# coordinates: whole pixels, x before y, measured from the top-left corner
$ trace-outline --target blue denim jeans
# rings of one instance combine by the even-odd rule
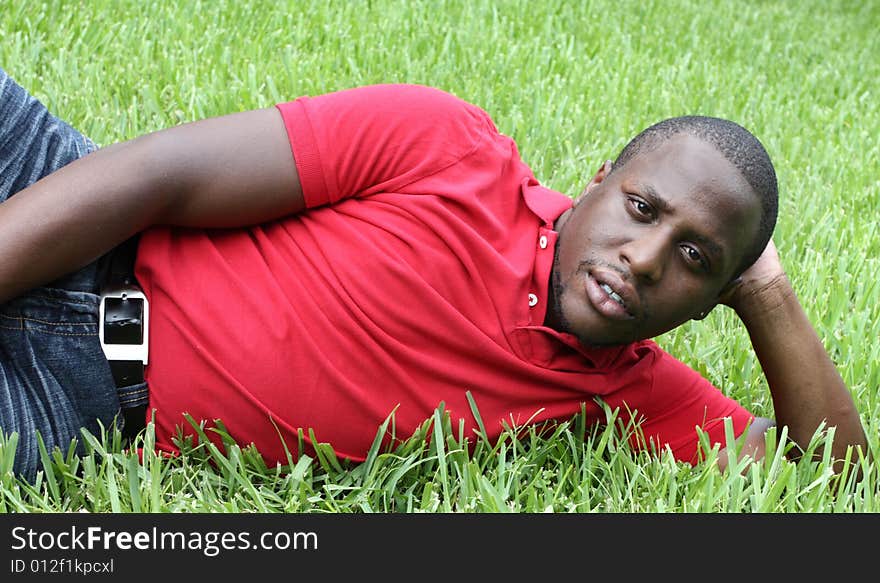
[[[41,467],[37,438],[38,432],[49,452],[57,446],[65,453],[75,439],[79,453],[83,452],[82,427],[98,435],[102,426],[110,430],[114,424],[121,428],[121,407],[146,403],[146,384],[117,389],[98,339],[99,277],[104,257],[43,287],[36,288],[0,306],[0,431],[8,438],[14,431],[19,437],[13,469],[16,474],[32,481]],[[50,114],[44,106],[14,81],[0,67],[0,203],[50,173],[96,149],[92,142],[69,125]]]

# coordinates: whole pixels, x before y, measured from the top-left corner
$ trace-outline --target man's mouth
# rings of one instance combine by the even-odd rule
[[[587,298],[595,309],[606,318],[617,320],[632,320],[637,316],[639,305],[635,289],[615,273],[600,271],[593,271],[587,274],[585,286]]]
[[[601,282],[600,286],[611,298],[617,302],[626,310],[626,306],[622,298],[607,284]]]

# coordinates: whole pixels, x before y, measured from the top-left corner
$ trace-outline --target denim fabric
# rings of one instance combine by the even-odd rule
[[[7,436],[17,431],[19,439],[13,470],[27,479],[33,479],[41,467],[36,435],[38,431],[50,453],[55,446],[66,452],[72,440],[77,439],[79,453],[83,451],[80,429],[85,428],[97,434],[102,426],[109,429],[116,422],[121,428],[120,397],[98,339],[98,274],[104,258],[43,287],[37,288],[0,306],[0,430]],[[44,176],[97,149],[92,142],[70,126],[49,113],[43,105],[16,83],[0,67],[0,203]],[[146,402],[146,384],[126,388],[122,397],[127,406]]]

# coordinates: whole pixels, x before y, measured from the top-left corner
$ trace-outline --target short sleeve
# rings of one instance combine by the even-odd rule
[[[282,114],[305,198],[306,206],[310,208],[383,191],[394,191],[409,183],[444,169],[471,153],[486,135],[497,133],[495,126],[483,110],[439,89],[416,85],[391,84],[366,86],[313,97],[305,97],[275,106]]]
[[[697,428],[708,435],[710,445],[725,444],[725,420],[729,418],[732,423],[735,436],[740,436],[755,417],[735,400],[725,395],[697,372],[655,345],[652,373],[652,390],[647,406],[640,408],[640,439],[644,439],[649,446],[661,449],[670,448],[677,460],[692,463],[699,461],[699,435]]]

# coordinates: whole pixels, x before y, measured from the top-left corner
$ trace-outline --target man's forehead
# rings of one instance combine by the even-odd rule
[[[748,198],[759,204],[753,189],[737,167],[732,163],[712,144],[692,135],[683,133],[675,135],[654,147],[635,156],[620,169],[621,180],[637,180],[653,186],[664,198],[682,195],[693,197],[710,197],[715,204],[730,196],[740,204]]]
[[[643,172],[648,172],[660,170],[672,164],[682,167],[690,165],[690,169],[695,178],[702,178],[710,171],[714,172],[720,177],[742,178],[738,169],[711,143],[691,134],[685,133],[680,133],[666,139],[634,156],[624,167]]]

